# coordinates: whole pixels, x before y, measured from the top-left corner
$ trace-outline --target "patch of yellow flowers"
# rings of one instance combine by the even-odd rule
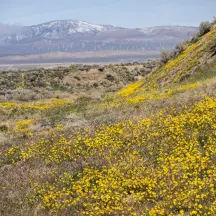
[[[51,110],[56,108],[60,108],[65,106],[70,105],[73,103],[71,99],[62,99],[52,98],[52,99],[41,101],[39,101],[31,103],[25,103],[7,102],[0,102],[0,109],[10,109],[15,110],[19,109],[24,110],[37,110],[42,111]]]
[[[124,105],[134,105],[143,103],[147,101],[157,101],[164,100],[168,98],[177,94],[192,90],[200,87],[210,82],[216,78],[211,79],[208,79],[202,82],[189,83],[174,87],[166,89],[166,91],[163,90],[158,88],[159,89],[154,89],[150,91],[142,87],[141,83],[143,82],[139,81],[136,83],[132,84],[118,92],[118,94],[112,98],[111,99],[110,101],[103,104],[104,106],[110,108],[108,107],[118,108]]]
[[[32,125],[33,121],[29,119],[30,120],[25,120],[17,121],[15,124],[15,126],[14,131],[21,134],[25,136],[31,136],[32,134],[32,133],[29,127]]]
[[[31,188],[26,199],[34,205],[40,204],[46,210],[63,216],[68,211],[72,215],[148,215],[152,216],[165,215],[216,215],[216,209],[216,124],[216,98],[206,98],[205,100],[174,115],[161,112],[149,118],[142,119],[138,122],[126,121],[114,125],[102,126],[93,133],[85,129],[70,137],[62,133],[52,133],[47,137],[39,137],[38,139],[24,145],[20,149],[16,149],[16,158],[19,150],[19,159],[26,162],[39,161],[47,165],[52,164],[58,171],[46,178],[42,176],[39,182],[30,182]],[[13,156],[13,150],[9,150],[3,157]],[[69,164],[71,168],[67,169]]]

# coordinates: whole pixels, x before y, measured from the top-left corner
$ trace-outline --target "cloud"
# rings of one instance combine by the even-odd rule
[[[4,24],[0,23],[0,36],[10,35],[13,34],[18,33],[22,31],[23,27],[22,25],[14,24]]]

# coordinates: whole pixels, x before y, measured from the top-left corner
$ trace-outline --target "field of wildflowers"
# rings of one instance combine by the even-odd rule
[[[93,216],[123,215],[127,216],[134,215],[158,216],[162,215],[177,216],[216,216],[216,79],[215,64],[206,70],[202,69],[196,76],[192,67],[197,68],[197,61],[193,61],[194,57],[206,60],[209,55],[205,56],[204,51],[215,42],[216,27],[211,32],[203,36],[201,40],[189,47],[178,57],[153,73],[121,90],[113,95],[109,95],[102,100],[88,101],[85,96],[79,101],[74,102],[71,98],[67,97],[38,100],[31,102],[6,101],[0,102],[0,215],[21,216],[38,215],[42,216],[51,215],[89,215]],[[178,79],[190,71],[192,75],[185,81]]]
[[[215,195],[216,175],[215,165],[216,145],[216,99],[208,97],[190,107],[183,107],[181,112],[176,112],[174,107],[170,115],[162,110],[149,118],[142,119],[137,122],[127,121],[112,125],[105,125],[100,127],[94,132],[83,129],[70,137],[59,128],[48,131],[46,137],[40,134],[35,135],[34,139],[20,145],[12,147],[2,153],[2,163],[12,166],[32,166],[28,171],[29,178],[22,182],[26,192],[21,201],[15,204],[21,208],[24,205],[40,206],[40,215],[48,210],[51,214],[64,215],[214,215],[216,211]],[[38,173],[36,164],[47,168],[42,172]],[[7,189],[3,180],[1,187]],[[27,121],[24,125],[31,123]]]

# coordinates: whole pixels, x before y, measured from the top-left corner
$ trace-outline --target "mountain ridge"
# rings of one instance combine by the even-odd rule
[[[38,54],[52,52],[75,52],[92,51],[115,50],[150,50],[152,51],[165,49],[170,50],[174,48],[176,44],[192,37],[197,31],[197,27],[177,26],[159,26],[144,28],[130,28],[118,27],[110,25],[104,25],[92,24],[84,21],[72,20],[56,20],[36,25],[25,26],[17,33],[0,37],[0,56]]]
[[[147,35],[155,34],[159,32],[161,30],[172,30],[181,32],[182,31],[190,31],[198,29],[196,28],[198,27],[189,26],[171,25],[157,26],[142,28],[129,28],[117,26],[109,25],[97,24],[93,24],[85,21],[73,20],[54,20],[52,21],[51,21],[35,25],[28,26],[24,26],[22,31],[17,33],[18,34],[10,34],[12,35],[2,37],[3,41],[5,38],[6,40],[15,39],[18,41],[26,38],[24,37],[20,37],[20,35],[29,33],[27,32],[31,30],[34,35],[31,36],[42,36],[45,38],[49,38],[49,34],[45,34],[48,33],[56,33],[56,37],[50,38],[51,39],[59,39],[57,34],[64,33],[64,34],[68,33],[68,35],[76,33],[93,33],[95,34],[108,31],[117,31],[121,30],[128,31],[132,30],[143,33]]]

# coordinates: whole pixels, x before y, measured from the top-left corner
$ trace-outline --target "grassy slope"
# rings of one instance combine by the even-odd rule
[[[148,76],[145,80],[145,85],[148,86],[152,83],[156,83],[157,85],[161,86],[174,83],[178,83],[189,77],[193,75],[197,68],[198,68],[204,65],[210,61],[215,54],[216,34],[216,25],[214,25],[212,30],[201,38],[198,42],[191,45],[180,55],[175,59],[170,61],[163,67],[155,73]]]
[[[2,215],[117,215],[215,215],[216,211],[215,194],[216,121],[216,76],[213,53],[212,49],[216,43],[216,28],[192,45],[182,54],[157,71],[148,75],[142,80],[130,85],[114,96],[108,96],[102,102],[90,103],[85,100],[75,104],[70,100],[60,99],[21,103],[11,102],[1,103],[0,111],[4,124],[1,125],[1,167],[0,188],[1,198],[0,207]],[[208,67],[206,62],[212,62]]]

